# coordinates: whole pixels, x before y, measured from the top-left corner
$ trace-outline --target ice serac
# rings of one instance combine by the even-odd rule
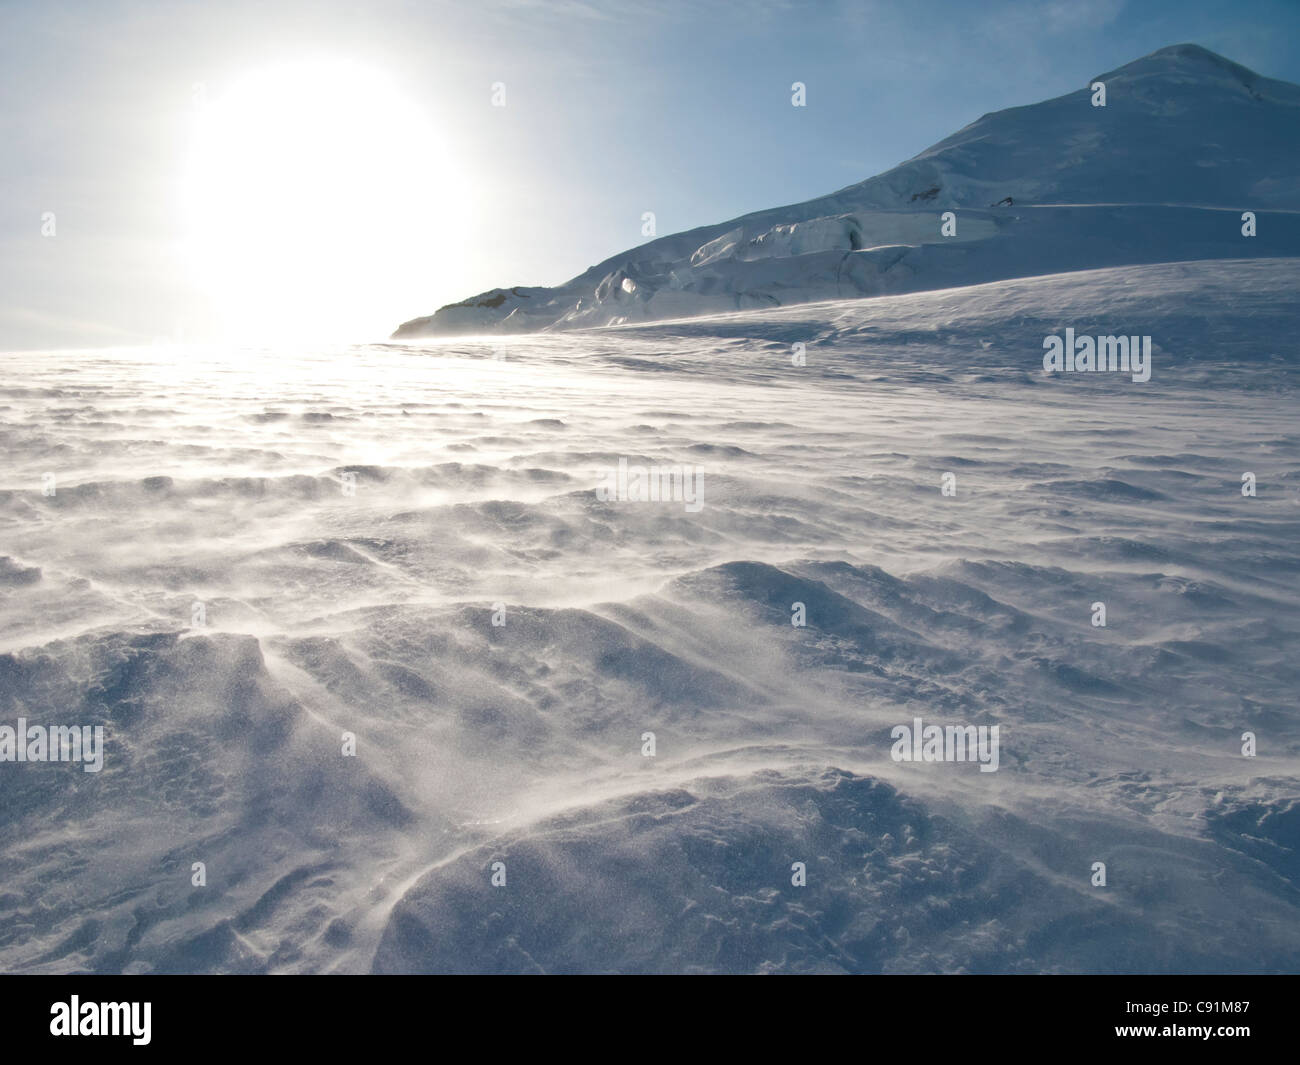
[[[456,334],[509,333],[651,321],[828,299],[918,291],[1083,269],[1200,259],[1300,255],[1300,86],[1264,77],[1194,44],[1169,47],[1085,82],[1079,90],[1056,99],[988,114],[894,169],[823,197],[660,238],[610,258],[559,287],[500,287],[402,324],[393,338]],[[1241,211],[1256,213],[1257,237],[1242,236]],[[1092,82],[1106,83],[1106,106],[1093,106]],[[942,234],[941,214],[954,211],[956,234]]]

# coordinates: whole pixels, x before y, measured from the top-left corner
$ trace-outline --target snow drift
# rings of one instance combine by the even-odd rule
[[[1300,965],[1300,723],[1294,714],[1300,617],[1297,261],[1260,259],[1134,266],[610,330],[291,353],[150,349],[6,356],[0,420],[10,459],[0,491],[0,723],[102,724],[107,748],[100,774],[65,765],[0,763],[0,969],[16,972],[791,972],[1294,972]],[[1041,373],[1042,337],[1073,322],[1154,336],[1152,378]],[[891,761],[891,728],[914,718],[1001,727],[1001,768]],[[599,501],[597,472],[619,460],[700,464],[708,484],[704,509]],[[1096,599],[1109,607],[1107,628],[1088,623]],[[1260,737],[1257,757],[1241,756],[1243,730]],[[1258,475],[1258,496],[1240,494],[1243,469]],[[807,365],[790,365],[792,342],[808,343]],[[942,472],[956,472],[958,495],[940,495]],[[1089,883],[1095,861],[1107,863],[1107,887]]]

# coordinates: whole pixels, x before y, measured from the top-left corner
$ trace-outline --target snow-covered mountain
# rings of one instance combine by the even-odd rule
[[[616,255],[556,288],[518,286],[494,289],[401,325],[393,337],[532,331],[659,320],[828,299],[910,292],[1101,267],[1205,259],[1300,255],[1300,85],[1268,79],[1194,44],[1171,46],[1088,81],[1077,92],[1036,104],[988,114],[892,170],[826,196],[663,237]],[[1243,236],[1242,214],[1254,212],[1257,236]],[[956,232],[944,235],[942,214],[953,211]],[[1105,106],[1097,106],[1096,81],[1105,84]]]

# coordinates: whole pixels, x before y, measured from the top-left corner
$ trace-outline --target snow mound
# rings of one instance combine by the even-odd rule
[[[1229,891],[1196,883],[1213,880],[1210,846],[1173,845],[1169,854],[1137,851],[1119,860],[1130,886],[1106,897],[1071,884],[1051,867],[1086,860],[1089,838],[1101,826],[1078,826],[1053,841],[1017,818],[1000,816],[980,826],[931,812],[879,780],[828,767],[797,772],[760,771],[748,776],[711,777],[567,812],[441,863],[412,886],[394,906],[373,963],[375,973],[1044,973],[1064,971],[1220,972],[1284,969],[1299,937],[1292,928],[1256,955],[1231,932],[1205,925],[1206,913],[1235,902]],[[1247,888],[1266,921],[1285,920],[1287,911]],[[991,840],[1017,837],[1038,855],[1009,853]]]

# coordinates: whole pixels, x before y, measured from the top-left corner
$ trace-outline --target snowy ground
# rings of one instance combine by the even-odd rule
[[[1142,266],[604,331],[302,352],[133,350],[5,355],[0,420],[6,455],[0,504],[0,720],[107,726],[106,768],[0,763],[0,971],[1264,971],[1300,969],[1300,723],[1295,712],[1300,673],[1300,422],[1297,415],[1300,260]],[[1042,339],[1071,325],[1080,333],[1151,334],[1153,377],[1042,374]],[[1001,725],[1001,767],[891,761],[890,729],[919,716],[932,723]],[[620,462],[699,466],[705,506],[597,500],[599,474]],[[1258,756],[1242,757],[1242,732],[1257,733]],[[1090,624],[1094,601],[1107,603],[1107,627]],[[807,887],[792,885],[792,862],[807,863]],[[340,754],[344,731],[357,735],[357,756]]]

